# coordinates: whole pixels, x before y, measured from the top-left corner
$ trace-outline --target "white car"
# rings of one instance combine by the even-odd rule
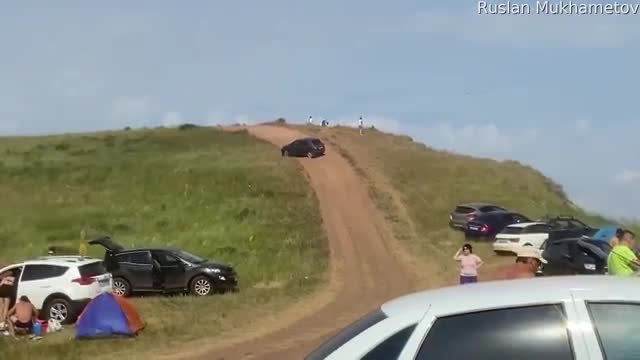
[[[106,271],[100,259],[77,256],[48,256],[11,265],[0,270],[0,274],[10,270],[17,279],[17,286],[14,301],[22,296],[27,296],[31,302],[41,312],[44,319],[54,319],[59,321],[63,324],[73,322],[90,300],[102,293],[112,291],[113,284],[111,274]]]
[[[517,253],[522,247],[529,246],[539,249],[544,242],[548,238],[549,233],[552,229],[552,226],[548,224],[540,222],[529,222],[523,223],[512,224],[508,226],[495,236],[495,240],[493,244],[493,250],[498,253],[504,252],[509,253]]]
[[[305,360],[395,360],[464,360],[471,359],[534,360],[547,359],[564,360],[640,359],[640,279],[595,275],[563,276],[486,282],[443,288],[411,294],[391,301],[352,324],[307,356]]]

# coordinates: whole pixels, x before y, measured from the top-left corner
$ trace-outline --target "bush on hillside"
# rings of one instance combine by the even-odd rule
[[[188,123],[187,123],[180,125],[178,128],[178,130],[185,131],[183,130],[188,130],[198,128],[198,126],[194,124]]]
[[[63,142],[55,145],[54,148],[57,151],[65,151],[69,149],[70,147],[71,146],[67,143]]]

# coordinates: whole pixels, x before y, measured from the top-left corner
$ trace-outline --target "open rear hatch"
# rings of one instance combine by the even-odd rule
[[[104,236],[95,239],[88,242],[91,245],[100,245],[110,252],[115,254],[116,253],[126,250],[124,247],[110,237],[108,236]]]

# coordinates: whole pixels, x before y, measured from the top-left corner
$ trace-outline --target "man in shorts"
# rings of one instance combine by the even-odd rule
[[[35,307],[26,296],[21,296],[17,302],[8,313],[9,323],[9,334],[14,337],[18,334],[32,334],[33,324],[37,319],[37,311]]]
[[[524,247],[517,252],[517,256],[515,264],[506,266],[496,271],[494,280],[507,280],[525,278],[535,278],[537,271],[541,264],[546,264],[547,262],[541,255],[540,250],[529,247]]]

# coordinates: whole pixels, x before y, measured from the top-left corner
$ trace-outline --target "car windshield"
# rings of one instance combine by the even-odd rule
[[[322,142],[318,139],[312,139],[311,141],[313,145],[320,146],[322,145]]]
[[[202,263],[207,261],[206,258],[203,258],[183,250],[176,250],[175,253],[176,255],[186,261],[191,263],[196,264]]]

